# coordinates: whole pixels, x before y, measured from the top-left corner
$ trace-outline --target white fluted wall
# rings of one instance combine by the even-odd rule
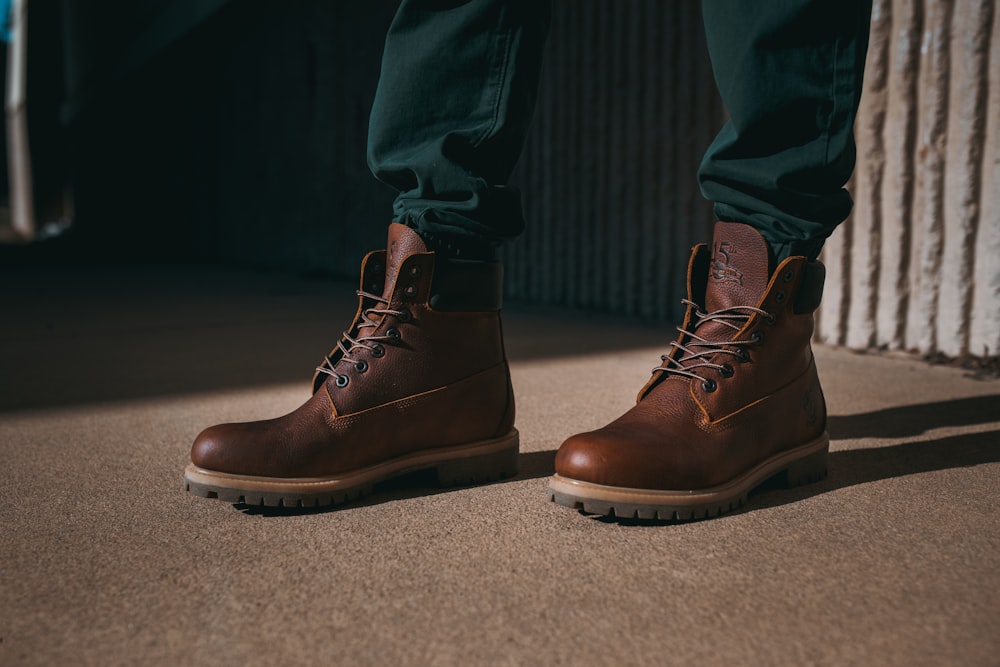
[[[862,105],[856,129],[860,156],[853,184],[856,203],[852,217],[833,235],[823,254],[828,267],[828,288],[820,316],[819,339],[860,349],[878,347],[960,355],[1000,355],[1000,15],[995,0],[941,1],[876,0]]]
[[[853,215],[831,238],[822,256],[828,267],[827,291],[819,314],[818,339],[837,345],[979,355],[1000,355],[1000,0],[875,0],[865,86],[857,127],[858,166],[851,186],[856,203]],[[724,112],[714,90],[696,1],[557,1],[535,126],[515,181],[525,190],[529,227],[508,253],[508,294],[511,298],[618,312],[661,320],[677,319],[687,250],[708,233],[712,211],[699,197],[694,175],[701,155],[722,122]]]

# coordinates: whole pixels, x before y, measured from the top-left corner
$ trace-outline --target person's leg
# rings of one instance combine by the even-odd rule
[[[489,255],[504,241],[517,237],[525,227],[519,192],[506,184],[522,149],[537,94],[541,58],[549,22],[550,5],[546,0],[471,0],[464,2],[433,0],[405,0],[388,32],[380,81],[370,119],[368,159],[374,175],[399,191],[394,206],[395,220],[413,228],[434,247],[465,258]]]
[[[185,474],[185,487],[195,495],[251,504],[311,506],[342,502],[367,492],[378,481],[417,469],[434,469],[441,484],[487,481],[517,472],[518,435],[514,427],[514,403],[500,320],[502,266],[491,258],[497,244],[520,233],[523,222],[518,194],[504,185],[521,148],[535,97],[548,9],[545,3],[505,0],[437,1],[404,0],[388,36],[379,89],[371,120],[370,163],[378,176],[401,191],[395,207],[398,224],[390,224],[386,250],[369,253],[362,262],[358,309],[353,322],[315,372],[312,397],[296,411],[277,419],[209,427],[196,438]]]
[[[825,475],[828,446],[825,404],[810,346],[814,313],[822,292],[824,268],[814,259],[827,235],[847,214],[852,202],[843,187],[854,165],[853,121],[859,98],[868,27],[868,4],[841,0],[766,0],[759,2],[708,0],[704,3],[709,45],[721,93],[732,117],[709,151],[700,172],[703,192],[716,202],[718,217],[712,246],[697,245],[689,262],[687,308],[680,334],[639,395],[636,405],[608,426],[570,438],[559,448],[549,489],[551,500],[590,512],[640,518],[683,519],[710,517],[743,504],[752,488],[781,473],[791,485],[813,481]]]
[[[731,117],[705,154],[698,176],[704,197],[714,202],[717,219],[748,224],[759,230],[781,259],[795,254],[816,258],[824,241],[847,216],[853,203],[844,187],[855,164],[854,122],[860,97],[871,12],[871,0],[704,0],[702,4],[708,46],[717,86]]]

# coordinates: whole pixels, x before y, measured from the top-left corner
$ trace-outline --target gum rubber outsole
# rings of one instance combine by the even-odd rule
[[[805,445],[779,453],[731,481],[715,487],[693,490],[665,490],[618,487],[596,484],[555,475],[550,478],[547,497],[554,503],[579,510],[583,513],[626,519],[639,519],[669,521],[687,521],[711,518],[739,508],[745,504],[751,491],[770,479],[782,474],[787,488],[823,480],[827,475],[828,435],[824,433],[821,437]]]
[[[432,469],[440,486],[462,486],[486,483],[513,476],[518,471],[519,439],[516,429],[512,432],[500,438],[466,445],[420,451],[359,470],[335,476],[303,478],[281,478],[231,474],[209,470],[190,464],[185,469],[184,490],[195,496],[254,506],[294,508],[317,508],[343,504],[371,494],[376,484],[409,473]]]

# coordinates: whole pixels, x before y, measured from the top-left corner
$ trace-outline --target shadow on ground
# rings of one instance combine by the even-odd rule
[[[436,484],[434,470],[424,470],[399,476],[376,485],[373,494],[358,501],[342,505],[316,508],[292,508],[255,506],[235,503],[234,507],[250,515],[273,517],[334,512],[344,509],[376,505],[399,500],[433,496],[468,487],[442,487]],[[519,471],[517,475],[494,483],[506,483],[532,479],[546,478],[554,472],[555,450],[536,452],[522,452],[519,456]]]
[[[785,488],[780,475],[766,482],[752,492],[748,504],[737,512],[745,512],[792,503],[838,489],[881,480],[934,471],[1000,462],[1000,430],[873,448],[833,451],[829,454],[829,475],[823,481],[791,489]],[[877,437],[903,437],[921,434],[932,428],[985,423],[997,420],[1000,396],[986,396],[895,408],[855,415],[831,417],[831,431],[835,439]],[[422,471],[395,478],[377,486],[373,495],[360,502],[347,505],[306,510],[235,505],[248,514],[269,516],[336,511],[344,508],[379,504],[396,500],[441,494],[453,490],[436,486],[432,471]],[[555,450],[522,453],[519,460],[520,474],[501,483],[549,477],[554,471]],[[596,517],[600,521],[614,521],[627,525],[662,525],[676,522]],[[936,418],[921,421],[916,414],[933,414]]]
[[[0,272],[0,364],[5,378],[0,387],[0,412],[300,383],[305,401],[314,369],[335,345],[342,331],[349,327],[356,308],[355,284],[233,269],[126,266],[122,267],[33,270],[10,269]],[[672,336],[669,326],[634,323],[623,330],[620,317],[511,304],[505,311],[504,323],[508,354],[515,361],[582,355],[665,344]]]
[[[828,420],[828,431],[833,439],[872,438],[876,437],[891,438],[918,435],[936,428],[973,425],[1000,421],[1000,395],[987,395],[930,403],[902,406],[846,416],[830,416]]]

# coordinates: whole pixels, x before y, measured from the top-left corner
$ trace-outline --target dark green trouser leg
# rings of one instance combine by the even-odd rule
[[[847,217],[853,202],[844,187],[856,162],[853,126],[859,99],[868,40],[871,0],[703,0],[703,10],[708,45],[719,91],[731,117],[708,150],[698,174],[703,195],[714,203],[718,219],[747,223],[759,229],[779,258],[803,254],[814,258],[834,228]]]
[[[376,177],[400,191],[394,205],[395,220],[410,225],[439,248],[464,257],[489,255],[502,241],[516,237],[525,227],[519,192],[506,184],[520,154],[536,99],[542,55],[551,10],[547,0],[404,0],[389,30],[369,129],[368,162]]]

